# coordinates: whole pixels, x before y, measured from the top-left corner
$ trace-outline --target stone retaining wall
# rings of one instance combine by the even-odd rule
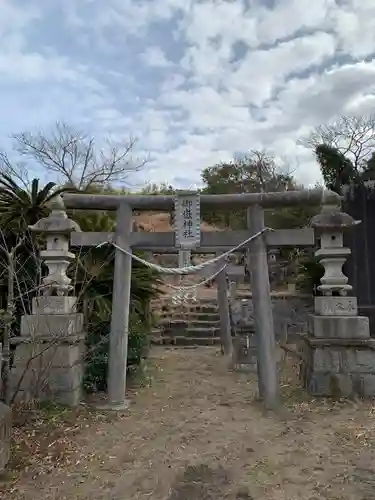
[[[277,340],[285,340],[286,330],[288,333],[288,341],[297,335],[307,331],[307,325],[308,315],[313,312],[313,295],[286,292],[284,293],[276,292],[271,294],[271,300],[272,304],[275,334]],[[233,318],[234,324],[247,323],[253,321],[253,307],[250,295],[243,299],[236,299],[233,309]]]

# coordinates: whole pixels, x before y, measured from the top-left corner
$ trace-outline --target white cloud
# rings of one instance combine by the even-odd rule
[[[167,60],[165,54],[160,47],[156,46],[148,47],[141,55],[141,56],[145,63],[152,67],[167,68],[171,66],[171,62]]]
[[[297,139],[318,124],[324,123],[343,113],[368,113],[375,110],[375,5],[373,0],[278,0],[273,7],[265,7],[263,2],[254,0],[250,9],[246,9],[244,0],[137,0],[107,0],[104,4],[98,0],[66,0],[62,3],[52,0],[30,0],[28,6],[20,8],[16,0],[0,0],[0,39],[2,46],[0,57],[0,107],[5,118],[0,126],[0,137],[20,129],[46,124],[63,118],[94,132],[99,139],[109,132],[120,138],[134,133],[139,139],[138,148],[151,152],[150,168],[142,174],[146,180],[167,181],[184,178],[196,183],[202,168],[218,161],[229,159],[237,152],[266,147],[289,161],[301,181],[311,184],[318,178],[319,172],[312,154],[297,143]],[[54,21],[67,37],[58,45],[54,36],[47,42],[33,43],[36,36],[47,36]],[[53,7],[62,9],[62,18],[52,17],[42,20]],[[31,29],[38,22],[38,30]]]
[[[280,44],[268,50],[256,50],[248,53],[236,70],[229,74],[225,82],[225,87],[238,89],[249,103],[260,107],[267,100],[271,98],[276,87],[285,82],[286,77],[294,73],[300,73],[320,64],[333,57],[335,50],[335,41],[331,35],[319,32],[313,35],[298,38]]]
[[[340,9],[336,9],[331,12],[331,25],[337,39],[341,52],[350,55],[354,58],[361,58],[375,52],[375,4],[370,0],[348,0]]]
[[[337,8],[335,0],[283,0],[275,2],[275,8],[271,10],[263,8],[259,12],[257,28],[259,43],[270,43],[290,37],[302,30],[318,30],[328,28],[328,17],[333,9]]]
[[[0,0],[0,10],[1,14],[0,19],[0,37],[10,33],[24,29],[30,22],[40,18],[41,14],[40,9],[35,6],[27,5],[23,5],[22,8],[18,6],[18,7],[8,0]]]

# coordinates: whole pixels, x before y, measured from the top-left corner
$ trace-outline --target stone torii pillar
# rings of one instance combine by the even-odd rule
[[[251,285],[257,348],[258,389],[260,398],[264,400],[265,407],[268,409],[276,409],[279,405],[280,401],[279,396],[279,385],[276,355],[276,345],[274,332],[273,315],[270,294],[270,288],[268,264],[268,258],[266,238],[264,234],[250,242],[249,247],[248,260],[251,278]],[[264,211],[261,206],[256,205],[248,209],[247,214],[247,220],[249,229],[254,234],[264,229]]]
[[[116,221],[115,242],[119,247],[125,249],[129,253],[125,253],[117,248],[115,253],[114,277],[112,303],[112,310],[109,343],[108,376],[108,399],[101,409],[115,410],[122,410],[127,408],[129,403],[126,398],[127,366],[129,326],[131,287],[132,257],[131,255],[130,236],[133,228],[132,215],[132,209],[126,201],[121,203],[117,211]]]

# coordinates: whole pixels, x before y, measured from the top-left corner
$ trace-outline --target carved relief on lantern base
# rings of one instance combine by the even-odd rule
[[[323,316],[357,316],[358,312],[357,299],[356,297],[336,296],[320,296],[314,298],[314,306],[315,314]]]

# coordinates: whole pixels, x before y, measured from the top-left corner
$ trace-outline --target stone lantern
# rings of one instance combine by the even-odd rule
[[[42,291],[43,295],[50,296],[66,296],[74,288],[70,285],[71,280],[66,274],[69,264],[75,257],[73,253],[69,252],[69,244],[70,234],[74,231],[81,231],[78,225],[75,221],[68,219],[62,198],[57,196],[48,204],[51,211],[49,216],[40,220],[35,225],[28,227],[32,232],[45,235],[46,239],[46,250],[41,252],[41,256],[48,268],[49,274],[42,279],[44,287]]]
[[[277,259],[280,253],[279,249],[275,248],[271,248],[268,252],[268,260],[271,265],[277,263]]]
[[[322,293],[322,297],[315,297],[315,312],[324,315],[335,315],[338,311],[341,315],[346,309],[350,315],[357,315],[357,304],[356,297],[347,297],[348,293],[352,291],[352,286],[348,283],[348,279],[343,273],[342,269],[348,256],[350,255],[351,250],[343,246],[343,232],[351,229],[361,221],[356,221],[349,215],[340,211],[339,207],[331,206],[323,206],[321,213],[315,216],[312,220],[311,224],[320,240],[320,248],[314,253],[320,263],[324,268],[324,274],[320,281],[322,283],[316,288]],[[338,296],[342,299],[333,298]]]
[[[80,403],[83,377],[84,346],[83,315],[76,310],[77,297],[67,295],[74,289],[66,273],[69,263],[76,257],[69,250],[70,235],[74,231],[80,231],[78,224],[68,218],[65,212],[63,200],[59,195],[50,202],[51,214],[39,221],[29,229],[46,237],[46,249],[41,252],[41,256],[48,268],[48,275],[42,279],[41,295],[32,299],[32,314],[26,314],[21,317],[21,336],[13,339],[16,346],[14,361],[10,375],[10,385],[17,393],[16,401],[33,399],[45,400],[76,407]]]
[[[307,334],[303,337],[301,375],[305,388],[313,395],[341,397],[350,395],[375,396],[375,359],[374,342],[369,333],[369,318],[358,315],[357,300],[352,294],[352,287],[341,269],[350,253],[350,249],[343,246],[343,233],[359,223],[335,206],[324,205],[320,214],[314,217],[311,224],[320,240],[320,247],[315,253],[324,269],[324,274],[317,289],[323,294],[314,298],[314,313],[309,317]]]

